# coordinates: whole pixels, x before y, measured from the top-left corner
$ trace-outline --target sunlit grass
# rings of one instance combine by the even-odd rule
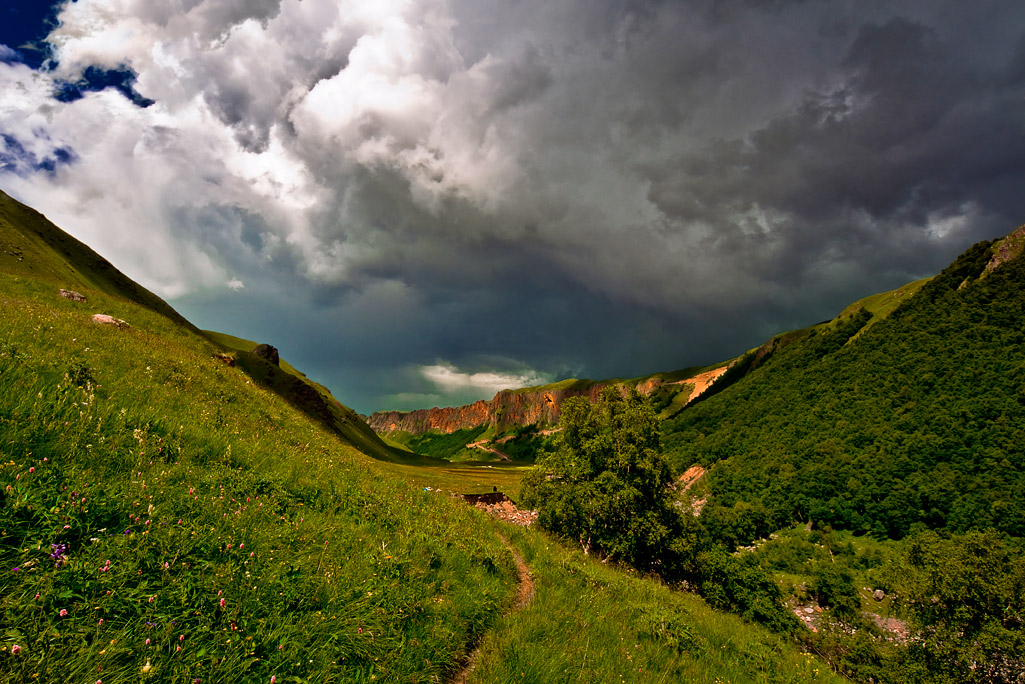
[[[0,322],[0,629],[4,650],[1,681],[220,681],[433,681],[456,668],[474,634],[482,633],[513,594],[512,558],[483,518],[456,500],[428,492],[388,473],[236,370],[214,359],[211,343],[134,304],[90,291],[85,306],[58,299],[52,284],[0,275],[0,294],[5,314]],[[89,315],[101,311],[130,322],[127,330],[94,325]],[[55,544],[67,544],[67,553],[53,557]]]
[[[697,595],[672,590],[649,578],[587,558],[579,551],[567,549],[539,532],[509,528],[505,531],[522,552],[533,573],[536,595],[524,611],[504,618],[484,642],[481,660],[470,681],[477,684],[519,682],[693,682],[713,684],[753,682],[841,682],[824,662],[810,654],[801,653],[793,643],[733,616],[712,611]]]

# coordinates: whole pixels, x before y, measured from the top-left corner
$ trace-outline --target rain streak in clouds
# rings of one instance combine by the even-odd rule
[[[85,241],[201,326],[276,344],[287,357],[360,411],[451,404],[492,395],[498,389],[568,376],[627,376],[717,361],[735,355],[772,334],[829,317],[849,301],[933,273],[974,241],[1007,233],[1025,220],[1025,8],[1020,2],[633,1],[339,0],[80,0],[60,6],[48,65],[36,70],[19,59],[17,44],[0,48],[0,186]],[[135,74],[117,87],[90,87],[98,74]]]

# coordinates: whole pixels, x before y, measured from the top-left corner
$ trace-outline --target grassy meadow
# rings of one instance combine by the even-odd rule
[[[0,274],[0,397],[0,631],[6,651],[0,681],[204,681],[436,681],[456,669],[470,642],[488,627],[516,591],[512,558],[485,519],[461,503],[411,485],[348,446],[239,371],[214,359],[215,346],[144,307],[89,291],[86,305],[59,299],[54,285]],[[91,323],[90,314],[102,311],[130,323],[125,330]]]

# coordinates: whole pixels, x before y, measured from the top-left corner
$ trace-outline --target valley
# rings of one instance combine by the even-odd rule
[[[375,413],[366,421],[268,346],[223,332],[200,331],[160,299],[29,208],[0,193],[0,662],[0,681],[407,682],[794,682],[1015,681],[1025,662],[1022,543],[1025,533],[1025,228],[971,248],[937,276],[855,302],[830,321],[775,336],[756,349],[718,364],[628,379],[574,380],[510,391],[462,407]],[[580,454],[598,454],[610,444],[668,483],[660,489],[674,533],[637,527],[657,553],[641,571],[623,554],[547,528],[555,518],[538,491],[577,478]],[[597,511],[631,529],[640,519],[615,517],[641,497],[600,489],[609,469],[578,480],[588,486],[584,507],[607,495],[612,504]],[[532,495],[543,504],[528,516],[520,504]]]

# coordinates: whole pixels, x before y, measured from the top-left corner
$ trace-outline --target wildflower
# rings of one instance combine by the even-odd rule
[[[273,674],[270,679],[270,684],[275,684],[276,678],[275,674],[274,676]]]
[[[104,622],[104,621],[102,618],[98,620],[98,625],[102,626]]]
[[[183,634],[181,636],[180,634],[179,640],[180,642],[184,641],[185,637]]]
[[[40,593],[39,595],[38,591],[33,600],[38,601],[40,597]]]
[[[141,673],[145,674],[149,673],[152,668],[149,660],[147,660],[145,664],[141,669]]]
[[[59,617],[65,617],[68,615],[68,611],[65,609],[61,609],[59,612]]]
[[[220,607],[223,608],[225,607],[226,600],[223,598],[221,598],[220,601]]]
[[[30,467],[29,469],[29,473],[34,473],[34,467]]]
[[[18,655],[22,649],[20,645],[14,643],[11,647],[11,654],[14,655]]]
[[[152,641],[148,638],[144,641],[145,645],[149,645],[151,642]]]

